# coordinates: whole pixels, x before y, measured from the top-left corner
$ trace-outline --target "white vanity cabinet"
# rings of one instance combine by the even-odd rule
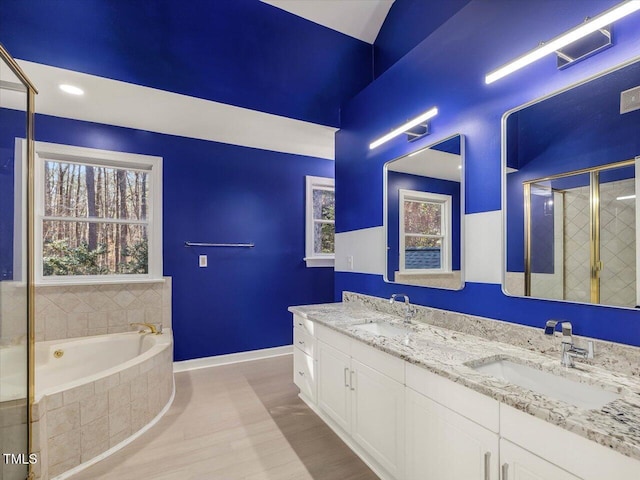
[[[331,330],[318,326],[318,390],[317,405],[321,412],[325,414],[348,435],[348,439],[361,448],[383,471],[372,465],[380,475],[403,479],[404,454],[404,361],[383,353]]]
[[[317,373],[316,354],[316,340],[314,334],[314,323],[301,317],[294,315],[294,322],[293,333],[294,347],[293,351],[294,355],[294,382],[300,390],[302,396],[312,403],[316,402],[317,390],[317,381],[316,377]]]
[[[480,426],[460,415],[407,387],[405,396],[406,402],[406,480],[436,480],[498,480],[498,455],[499,439],[498,435]]]
[[[405,397],[406,407],[406,480],[499,480],[499,405],[496,401],[414,365],[407,364]]]
[[[321,341],[318,344],[318,407],[343,429],[350,433],[351,417],[351,381],[352,377],[350,356]]]
[[[349,336],[296,315],[294,319],[294,378],[304,401],[383,479],[410,480],[640,480],[640,461],[636,460],[553,424],[518,410],[447,378],[446,373],[438,374],[372,347]]]
[[[526,480],[530,479],[541,480],[600,480],[604,479],[627,480],[640,479],[640,461],[636,460],[562,428],[534,417],[509,406],[502,404],[500,408],[501,468],[507,476],[501,480]]]
[[[501,480],[580,480],[580,478],[537,456],[524,449],[517,446],[506,440],[500,440],[501,469]]]

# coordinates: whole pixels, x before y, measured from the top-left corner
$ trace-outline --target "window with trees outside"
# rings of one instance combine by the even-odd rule
[[[426,192],[406,190],[400,189],[400,263],[400,271],[407,273],[445,273],[451,271],[451,206],[452,200],[451,196]]]
[[[305,260],[308,267],[325,267],[334,265],[335,251],[335,196],[334,179],[330,178],[306,176],[306,253]]]
[[[161,197],[162,158],[36,142],[35,172],[36,190],[36,280],[40,283],[95,282],[158,279],[162,277]]]

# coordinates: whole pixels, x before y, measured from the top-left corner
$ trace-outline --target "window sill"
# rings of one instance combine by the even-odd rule
[[[306,263],[307,268],[322,267],[329,267],[333,268],[335,263],[334,256],[330,257],[306,257],[303,259]]]
[[[440,277],[445,278],[454,276],[454,271],[439,271],[417,270],[410,271],[404,270],[406,271],[395,271],[396,275],[409,277],[416,276],[434,278]]]
[[[62,286],[80,286],[103,285],[128,284],[137,283],[143,284],[148,283],[150,284],[155,283],[165,283],[165,278],[137,278],[127,279],[122,277],[115,279],[80,279],[76,278],[70,279],[59,279],[48,281],[43,281],[35,282],[35,287]]]

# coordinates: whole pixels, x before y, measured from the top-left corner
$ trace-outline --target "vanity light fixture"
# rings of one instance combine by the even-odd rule
[[[403,133],[407,133],[411,140],[414,140],[428,133],[428,125],[427,121],[438,114],[438,110],[437,107],[433,107],[419,116],[409,121],[387,134],[372,142],[369,146],[371,150]],[[421,131],[415,131],[418,127]]]
[[[636,195],[634,193],[633,195],[621,196],[620,196],[615,199],[619,201],[624,200],[635,199],[636,197]]]
[[[79,96],[84,95],[84,90],[76,86],[67,84],[60,84],[59,87],[63,92],[73,95]]]
[[[628,0],[592,18],[588,19],[582,24],[558,36],[510,62],[486,75],[485,83],[490,84],[554,52],[566,61],[559,67],[561,68],[575,61],[579,58],[569,58],[559,50],[590,34],[600,31],[608,38],[610,46],[610,31],[604,29],[610,24],[640,9],[640,0]],[[580,56],[580,59],[588,56],[591,52]],[[594,53],[603,47],[598,47]]]

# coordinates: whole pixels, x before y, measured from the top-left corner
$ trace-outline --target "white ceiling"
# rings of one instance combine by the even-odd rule
[[[335,128],[174,93],[26,61],[18,60],[19,65],[38,89],[39,93],[35,100],[36,113],[187,137],[333,160]],[[21,92],[5,89],[8,85],[1,82],[15,80],[8,71],[0,66],[0,106],[20,110],[25,108],[26,94]],[[58,87],[62,82],[82,88],[86,93],[82,96],[74,96],[63,93]]]
[[[316,23],[361,40],[369,44],[373,44],[394,0],[260,0],[266,3]]]
[[[393,161],[388,164],[388,170],[398,172],[459,182],[461,178],[461,156],[430,149],[425,149]]]

